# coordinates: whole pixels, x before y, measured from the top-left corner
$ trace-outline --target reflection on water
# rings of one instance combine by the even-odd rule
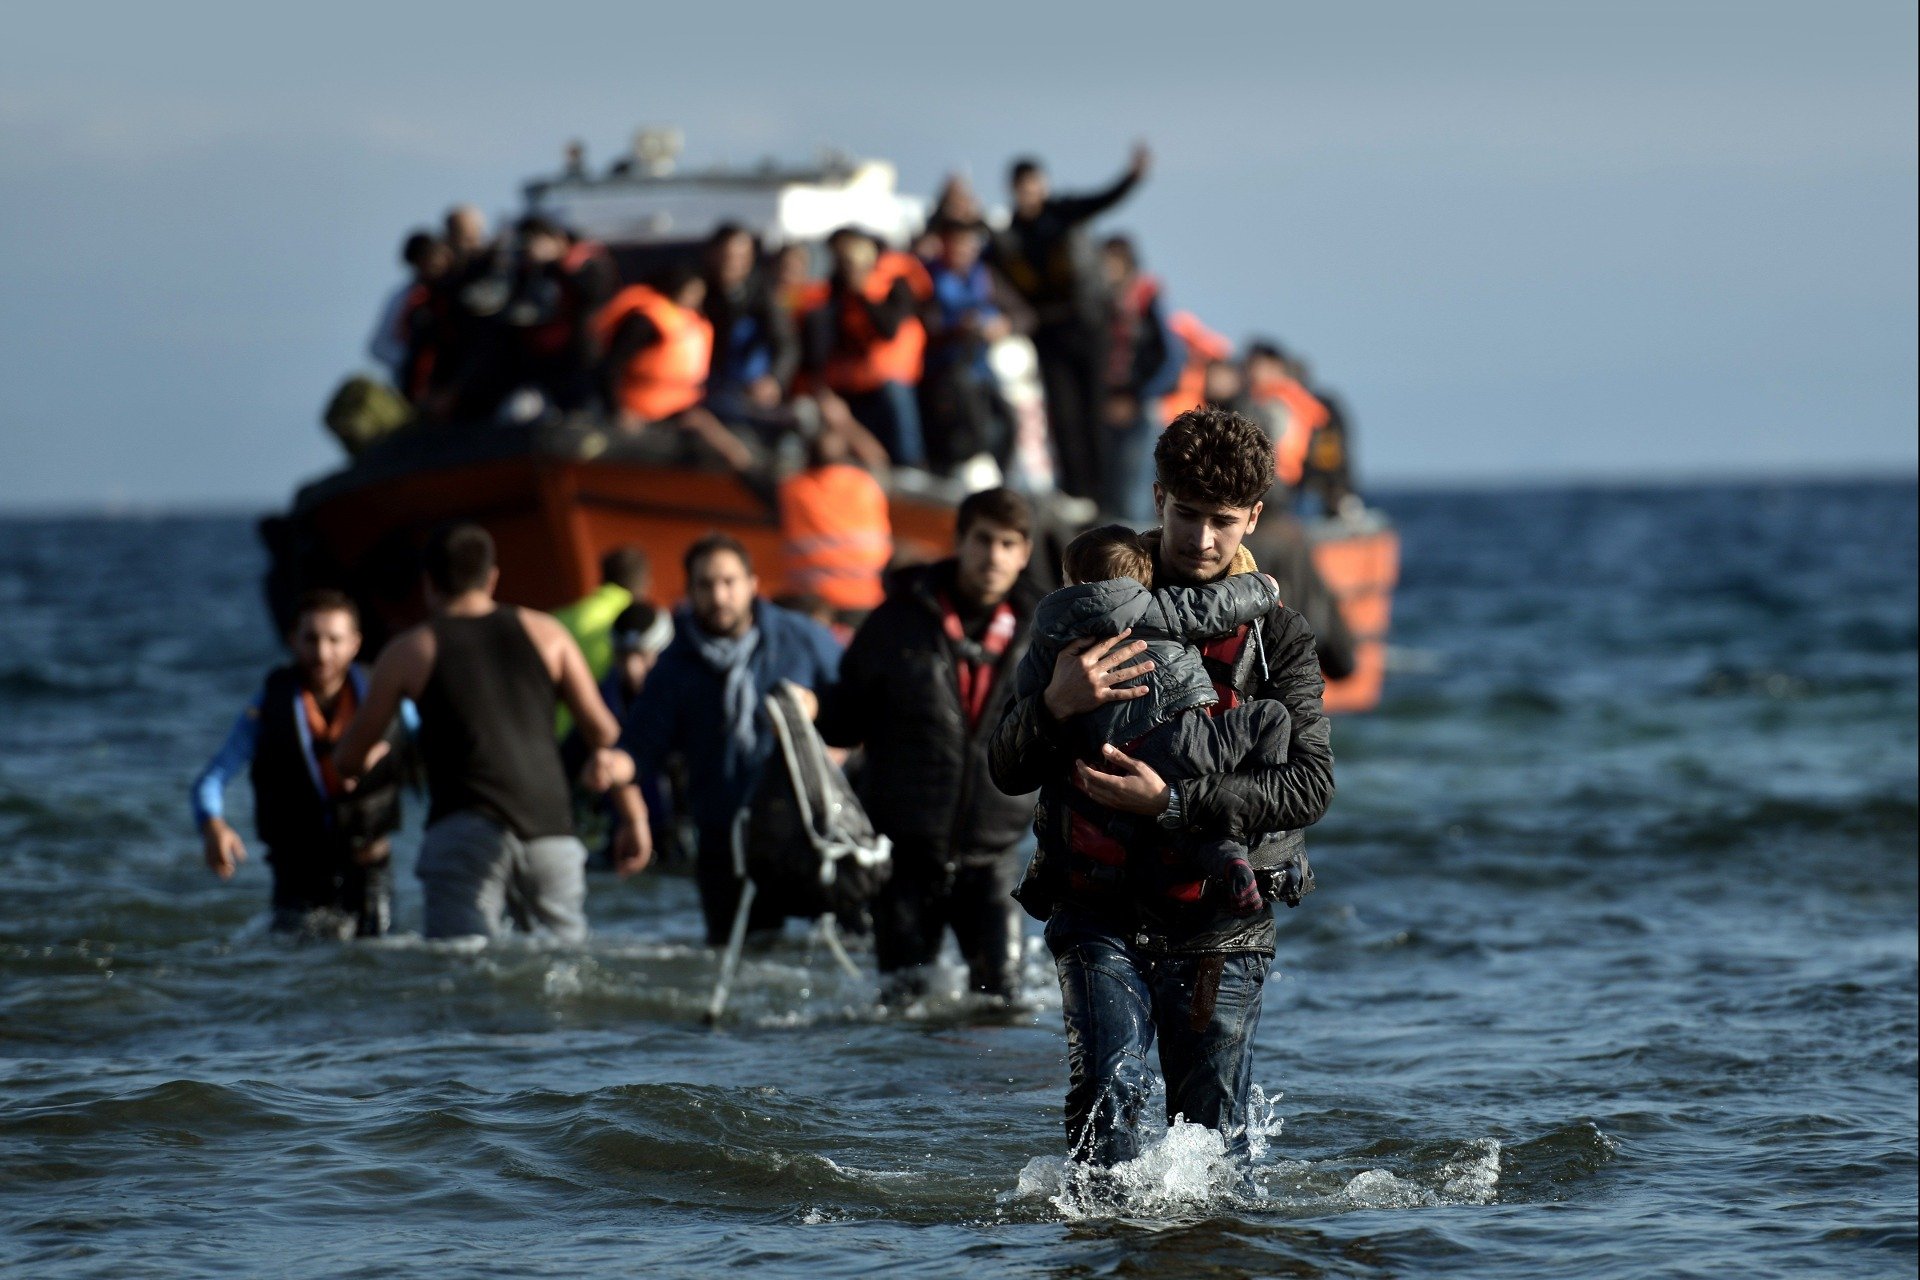
[[[691,884],[668,876],[591,884],[595,936],[583,948],[434,946],[409,936],[346,946],[293,946],[264,932],[265,868],[220,885],[203,871],[186,817],[185,785],[272,656],[254,591],[261,561],[241,520],[35,521],[0,524],[0,1167],[0,1267],[30,1275],[517,1273],[1030,1274],[1897,1274],[1915,1249],[1916,721],[1915,493],[1911,484],[1403,496],[1392,503],[1408,545],[1386,709],[1336,727],[1340,796],[1313,840],[1321,891],[1287,914],[1259,1037],[1252,1175],[1225,1164],[1216,1135],[1176,1123],[1114,1175],[1088,1180],[1059,1160],[1064,1061],[1050,963],[1032,941],[1022,1010],[983,1010],[950,983],[917,1007],[887,1015],[799,929],[748,965],[721,1027],[699,1025],[715,964],[698,942]],[[396,917],[416,928],[419,893],[403,874]]]

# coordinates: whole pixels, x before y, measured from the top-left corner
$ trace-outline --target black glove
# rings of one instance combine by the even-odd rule
[[[1266,904],[1261,894],[1253,868],[1245,858],[1232,858],[1220,875],[1229,908],[1237,915],[1251,915],[1262,909]]]

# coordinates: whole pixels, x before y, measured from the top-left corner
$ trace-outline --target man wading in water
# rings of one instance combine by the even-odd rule
[[[651,836],[630,757],[614,748],[619,730],[574,639],[554,617],[494,600],[499,577],[491,535],[477,525],[461,524],[440,532],[426,547],[424,585],[432,618],[393,639],[375,663],[366,700],[335,752],[335,766],[347,778],[365,770],[370,749],[404,697],[420,706],[420,745],[432,804],[416,870],[425,891],[425,937],[498,937],[509,923],[575,943],[585,937],[585,848],[572,832],[572,796],[553,732],[556,704],[564,702],[591,754],[583,781],[592,791],[610,791],[619,820],[613,846],[613,866],[623,875],[641,870],[651,858]]]
[[[1158,1045],[1168,1115],[1217,1130],[1235,1158],[1246,1159],[1252,1042],[1276,930],[1270,908],[1245,916],[1204,886],[1204,872],[1167,854],[1189,826],[1217,830],[1254,846],[1253,865],[1271,869],[1297,857],[1296,874],[1304,876],[1304,828],[1322,817],[1333,790],[1330,738],[1312,632],[1300,614],[1279,604],[1257,621],[1201,647],[1223,711],[1250,699],[1279,699],[1293,717],[1286,761],[1248,760],[1236,774],[1195,777],[1170,786],[1152,768],[1109,747],[1096,768],[1076,759],[1068,719],[1117,700],[1145,696],[1143,644],[1121,635],[1064,648],[1043,691],[1009,704],[990,743],[992,781],[1010,795],[1041,789],[1035,825],[1041,844],[1020,897],[1042,919],[1062,986],[1070,1071],[1065,1117],[1071,1158],[1105,1167],[1137,1156],[1139,1115],[1149,1088],[1148,1052]],[[1147,536],[1156,584],[1197,586],[1229,573],[1274,481],[1271,446],[1257,425],[1235,413],[1205,407],[1179,415],[1157,442],[1154,494],[1163,529]],[[1299,888],[1263,870],[1264,896],[1297,899]],[[1106,823],[1086,799],[1132,818],[1132,825]]]

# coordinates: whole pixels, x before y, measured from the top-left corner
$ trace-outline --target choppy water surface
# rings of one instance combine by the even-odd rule
[[[376,944],[293,948],[261,932],[267,874],[256,861],[225,886],[204,873],[186,816],[185,785],[273,655],[254,590],[262,562],[244,520],[5,521],[0,537],[0,1266],[30,1275],[710,1274],[748,1264],[768,1274],[1911,1275],[1916,1198],[1916,499],[1912,484],[1400,496],[1391,504],[1408,542],[1395,639],[1402,650],[1384,711],[1337,726],[1340,796],[1313,843],[1322,890],[1285,918],[1255,1071],[1265,1097],[1254,1186],[1236,1185],[1204,1130],[1176,1129],[1124,1174],[1120,1194],[1091,1195],[1062,1178],[1058,1110],[1065,1072],[1049,965],[1031,964],[1034,1013],[992,1019],[949,1000],[914,1018],[886,1020],[802,938],[756,962],[724,1027],[697,1025],[713,962],[694,943],[691,885],[674,877],[592,885],[595,939],[581,950],[431,948],[408,936]],[[399,919],[417,928],[418,892],[404,875]]]

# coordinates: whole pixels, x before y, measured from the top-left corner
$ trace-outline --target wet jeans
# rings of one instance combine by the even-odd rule
[[[946,931],[951,928],[968,969],[970,990],[1010,1001],[1017,995],[1023,935],[1020,909],[1011,896],[1020,868],[1012,852],[991,864],[957,867],[950,873],[914,857],[914,851],[895,849],[894,872],[872,906],[876,958],[884,999],[914,999],[926,993],[929,968],[939,957]]]
[[[1233,1158],[1247,1159],[1247,1125],[1252,1078],[1251,1048],[1271,957],[1257,953],[1151,954],[1136,950],[1126,935],[1113,932],[1067,906],[1050,919],[1045,935],[1059,974],[1068,1041],[1069,1089],[1064,1110],[1070,1158],[1105,1167],[1139,1155],[1139,1127],[1152,1078],[1147,1056],[1157,1043],[1160,1069],[1166,1083],[1166,1115],[1220,1131]]]

